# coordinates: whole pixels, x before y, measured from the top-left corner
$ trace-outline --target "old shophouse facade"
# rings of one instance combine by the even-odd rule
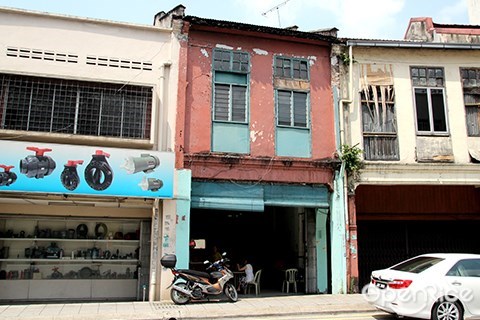
[[[418,254],[430,252],[478,252],[479,243],[476,234],[479,226],[480,200],[480,163],[479,100],[480,59],[478,40],[480,28],[476,26],[443,25],[433,23],[431,18],[412,18],[403,41],[347,39],[345,49],[351,62],[344,82],[343,119],[347,125],[341,141],[351,146],[358,146],[363,152],[364,167],[360,172],[360,177],[349,185],[349,220],[358,233],[358,264],[359,288],[368,283],[371,270],[385,267]]]
[[[200,267],[200,262],[209,257],[213,246],[227,252],[236,264],[246,258],[252,263],[255,271],[262,269],[262,289],[281,291],[285,268],[298,268],[301,293],[346,293],[345,228],[343,192],[335,133],[335,114],[332,107],[330,50],[335,37],[330,35],[301,32],[296,30],[265,27],[227,21],[220,21],[185,15],[181,5],[173,11],[159,13],[155,20],[158,26],[174,26],[181,44],[180,51],[177,122],[176,142],[176,167],[191,170],[192,175],[190,209],[188,218],[189,229],[177,235],[185,248],[189,242],[203,244],[179,258],[193,268]]]
[[[172,35],[171,29],[35,12],[6,8],[0,8],[0,145],[3,151],[0,156],[0,301],[117,300],[160,299],[160,267],[157,259],[166,251],[174,251],[177,204],[189,195],[181,189],[191,181],[187,172],[175,170],[174,143],[176,94],[178,55],[178,43]]]

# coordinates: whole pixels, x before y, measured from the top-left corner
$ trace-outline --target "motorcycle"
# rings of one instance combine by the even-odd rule
[[[238,301],[238,294],[233,283],[234,274],[227,266],[228,259],[225,258],[225,252],[222,259],[211,263],[207,260],[203,264],[209,264],[205,272],[187,269],[176,269],[176,256],[173,254],[168,254],[162,257],[161,262],[162,266],[170,269],[175,278],[167,289],[171,288],[170,295],[173,302],[179,305],[185,304],[193,300],[204,300],[211,296],[215,296],[224,293],[227,298],[232,302]],[[177,282],[180,278],[182,280]]]

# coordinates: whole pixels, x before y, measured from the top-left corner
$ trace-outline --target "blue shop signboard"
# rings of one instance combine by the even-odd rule
[[[117,196],[159,198],[173,198],[174,154],[169,152],[101,147],[81,146],[27,142],[2,141],[3,152],[0,156],[0,191],[53,193],[87,195]]]

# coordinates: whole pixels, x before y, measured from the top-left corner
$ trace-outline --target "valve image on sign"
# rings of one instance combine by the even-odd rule
[[[29,155],[20,161],[20,172],[25,175],[29,178],[34,178],[39,179],[49,175],[54,171],[56,167],[56,163],[51,157],[44,155],[46,151],[47,153],[53,150],[48,148],[27,147],[26,149],[30,150],[35,152],[35,155]]]

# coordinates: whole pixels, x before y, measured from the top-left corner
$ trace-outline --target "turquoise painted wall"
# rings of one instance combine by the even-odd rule
[[[228,152],[248,154],[250,151],[250,138],[249,133],[250,133],[248,124],[231,123],[221,122],[214,122],[212,125],[212,151],[221,152]],[[232,143],[233,140],[236,143]]]
[[[276,133],[276,154],[280,156],[302,157],[306,158],[311,157],[311,134],[309,129],[290,128],[277,126]]]
[[[191,183],[191,170],[178,170],[177,172],[175,184],[175,195],[177,220],[176,229],[176,242],[177,268],[181,268],[185,269],[189,267],[189,252],[190,230],[190,205]]]

